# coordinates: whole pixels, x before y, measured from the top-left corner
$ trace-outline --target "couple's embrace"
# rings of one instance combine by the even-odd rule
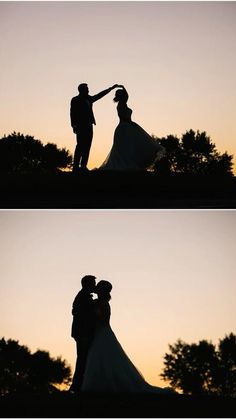
[[[168,390],[149,385],[127,356],[117,339],[110,326],[110,319],[111,311],[109,302],[111,298],[112,283],[101,279],[96,285],[96,278],[91,275],[87,275],[81,279],[82,288],[74,299],[72,311],[73,316],[72,331],[72,337],[75,339],[77,347],[77,358],[74,376],[70,390],[76,393],[80,392],[109,393],[168,393]],[[97,294],[97,298],[93,299],[92,293]]]
[[[96,123],[93,111],[93,103],[105,96],[112,90],[117,88],[114,99],[117,104],[117,111],[119,119],[119,123],[114,132],[113,144],[110,152],[104,162],[99,168],[102,170],[144,170],[151,166],[154,162],[164,156],[166,150],[155,140],[140,126],[131,120],[132,111],[128,106],[128,93],[124,86],[116,84],[109,88],[93,96],[89,95],[89,89],[87,83],[83,83],[78,86],[79,94],[71,99],[70,113],[71,125],[76,136],[77,143],[74,155],[73,172],[88,170],[87,166],[93,135],[93,127]]]

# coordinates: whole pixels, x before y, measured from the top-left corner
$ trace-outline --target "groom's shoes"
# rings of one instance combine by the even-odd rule
[[[87,173],[91,171],[86,167],[81,167],[80,170],[81,173]]]
[[[74,169],[73,167],[72,173],[74,174],[87,173],[91,171],[86,167],[75,167]]]
[[[79,393],[79,389],[74,388],[76,387],[71,386],[68,390],[68,393],[72,395],[78,395]]]
[[[73,167],[72,172],[74,174],[79,174],[80,172],[80,167]]]

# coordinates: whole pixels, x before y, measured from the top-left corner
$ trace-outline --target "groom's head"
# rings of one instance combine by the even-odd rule
[[[81,280],[81,284],[83,289],[90,293],[94,292],[96,288],[96,277],[92,275],[85,275]]]
[[[81,95],[87,97],[89,92],[89,89],[87,84],[86,83],[82,83],[78,86],[78,90],[80,94]]]

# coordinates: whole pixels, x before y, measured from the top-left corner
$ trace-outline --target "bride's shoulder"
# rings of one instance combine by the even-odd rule
[[[94,311],[97,321],[109,321],[111,310],[110,312],[110,307],[109,302],[108,302],[104,300],[95,300]]]
[[[96,311],[106,310],[109,309],[110,306],[108,301],[104,300],[96,299],[94,300],[93,301],[94,307]]]
[[[110,304],[106,301],[101,299],[96,298],[98,299],[94,299],[93,302],[94,307],[99,307],[97,308],[102,307],[103,307],[107,305],[108,305]]]
[[[127,104],[123,102],[119,102],[117,105],[117,109],[122,109],[127,108]]]
[[[93,299],[93,306],[95,313],[99,314],[99,313],[101,310],[101,303],[99,299],[95,299],[94,301]]]
[[[95,308],[99,307],[99,300],[98,299],[94,299],[93,302],[94,309],[97,309]]]

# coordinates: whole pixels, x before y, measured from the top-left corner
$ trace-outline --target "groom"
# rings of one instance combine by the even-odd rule
[[[93,136],[93,124],[96,125],[95,119],[92,107],[94,102],[100,99],[109,93],[109,92],[120,85],[116,84],[109,88],[93,96],[89,96],[89,89],[87,83],[83,83],[78,86],[79,95],[73,97],[71,101],[70,112],[71,124],[73,131],[76,135],[77,144],[75,149],[73,167],[73,172],[77,172],[79,168],[84,171],[87,171],[87,164]]]
[[[82,384],[88,351],[94,336],[95,326],[95,317],[92,293],[96,292],[96,277],[91,275],[85,275],[81,281],[82,289],[78,293],[74,299],[72,311],[73,319],[71,336],[76,340],[77,357],[75,370],[71,386],[69,391],[77,393],[80,389]]]

